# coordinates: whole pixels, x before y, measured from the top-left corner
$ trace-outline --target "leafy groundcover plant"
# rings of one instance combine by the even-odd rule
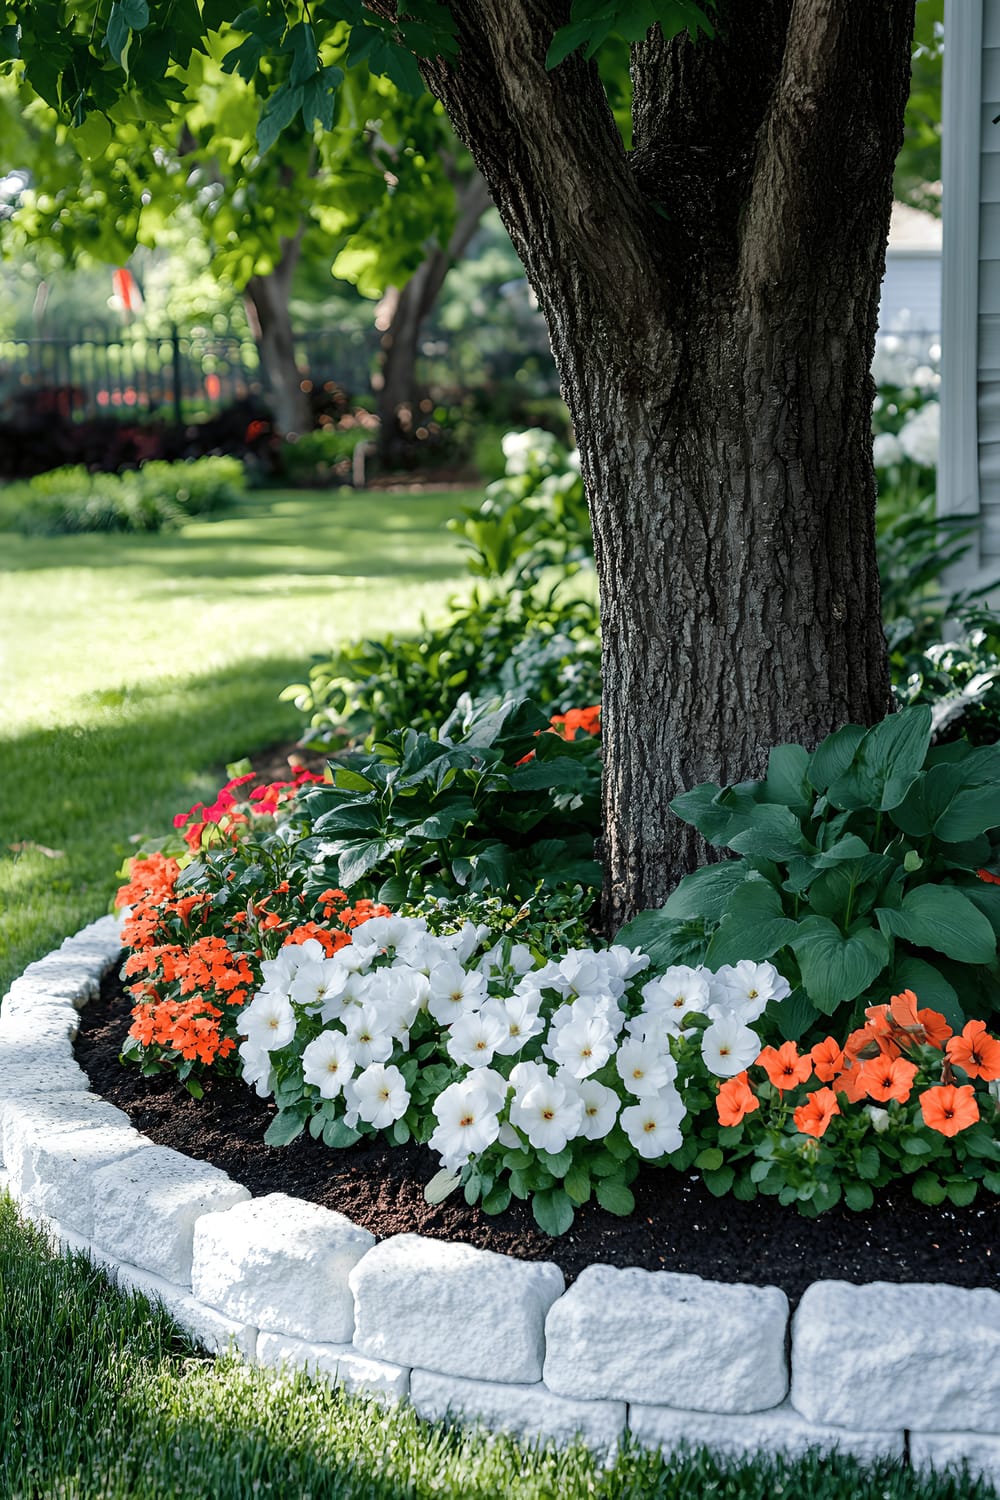
[[[127,1052],[148,1070],[171,1066],[193,1087],[206,1067],[234,1068],[278,1109],[265,1140],[279,1146],[306,1130],[330,1146],[348,1146],[365,1134],[430,1144],[443,1166],[426,1190],[434,1200],[459,1187],[490,1214],[526,1198],[545,1233],[562,1234],[591,1197],[614,1214],[632,1211],[631,1184],[642,1162],[700,1172],[710,1190],[749,1199],[763,1193],[813,1215],[840,1201],[864,1210],[881,1184],[907,1176],[921,1201],[969,1204],[980,1189],[1000,1193],[1000,1042],[969,1007],[990,990],[982,975],[955,989],[914,938],[912,891],[924,890],[919,939],[958,945],[942,916],[957,897],[984,920],[974,966],[996,961],[982,843],[987,764],[978,752],[927,762],[925,711],[914,710],[870,731],[843,730],[814,754],[774,752],[769,782],[677,799],[717,833],[745,847],[740,859],[696,872],[660,913],[644,914],[608,948],[584,934],[580,890],[543,881],[526,901],[472,888],[464,841],[487,804],[525,793],[552,800],[555,762],[587,752],[595,711],[581,711],[555,735],[516,733],[500,755],[496,723],[485,736],[485,752],[434,741],[409,765],[400,740],[384,781],[352,771],[346,785],[279,784],[240,804],[237,777],[214,806],[178,816],[190,861],[185,870],[162,850],[135,862],[119,900],[129,903],[127,975],[137,1002]],[[457,772],[497,778],[480,812],[466,807],[448,828],[417,798],[410,821],[394,803],[403,782],[463,789]],[[404,869],[391,876],[338,835],[352,807],[364,814],[352,831],[371,841],[371,808],[383,808],[389,787]],[[324,878],[348,870],[352,893]],[[420,844],[436,845],[429,878]],[[332,798],[336,839],[323,838]],[[526,787],[516,778],[545,772]]]

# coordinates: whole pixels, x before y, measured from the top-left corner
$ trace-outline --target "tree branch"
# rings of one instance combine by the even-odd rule
[[[748,292],[765,295],[816,262],[816,258],[852,253],[872,268],[883,255],[891,201],[892,166],[902,140],[902,117],[908,86],[915,0],[793,0],[781,68],[759,142],[749,206],[742,234],[741,275]],[[872,222],[872,183],[883,184],[884,224]]]

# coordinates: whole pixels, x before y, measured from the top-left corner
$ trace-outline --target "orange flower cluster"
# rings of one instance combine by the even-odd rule
[[[223,1013],[216,1007],[197,997],[190,1001],[163,1000],[151,1005],[138,1005],[133,1012],[134,1020],[128,1034],[147,1047],[154,1045],[172,1050],[188,1061],[198,1060],[208,1065],[229,1055],[237,1046],[234,1037],[222,1035],[219,1023]]]
[[[921,1067],[903,1054],[918,1046],[930,1046],[942,1053],[941,1084],[925,1088],[918,1097],[924,1125],[948,1137],[979,1122],[980,1114],[973,1084],[956,1085],[953,1069],[960,1069],[971,1079],[1000,1080],[1000,1041],[989,1034],[983,1021],[971,1020],[956,1037],[942,1015],[932,1009],[920,1009],[913,991],[904,991],[885,1004],[866,1009],[866,1025],[852,1033],[842,1047],[830,1036],[802,1054],[791,1040],[778,1048],[764,1047],[756,1061],[780,1096],[807,1083],[814,1076],[823,1086],[813,1091],[792,1113],[797,1130],[816,1138],[823,1137],[832,1118],[842,1112],[842,1104],[854,1104],[866,1099],[882,1104],[909,1101]],[[745,1070],[722,1084],[716,1097],[717,1115],[722,1126],[735,1126],[761,1105]]]
[[[552,730],[567,740],[573,740],[578,729],[595,736],[601,733],[601,708],[599,704],[580,709],[572,709],[563,715],[553,715],[550,720]]]
[[[199,852],[207,838],[211,842],[212,832],[224,842],[238,842],[241,829],[249,824],[253,816],[272,816],[284,805],[291,801],[302,786],[323,781],[322,775],[301,769],[290,779],[256,787],[246,798],[237,795],[238,789],[255,780],[257,776],[252,772],[231,779],[219,791],[214,802],[208,806],[198,801],[187,812],[176,814],[172,822],[175,828],[184,830],[182,837],[192,852]]]

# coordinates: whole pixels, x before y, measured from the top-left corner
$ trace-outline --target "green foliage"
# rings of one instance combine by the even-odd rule
[[[349,427],[323,427],[297,436],[294,442],[286,442],[281,450],[280,461],[284,473],[290,482],[298,484],[317,483],[333,483],[338,476],[350,478],[350,468],[355,448],[369,437],[364,428],[353,425]]]
[[[379,900],[395,907],[428,896],[453,897],[467,891],[517,900],[564,885],[599,886],[600,872],[592,854],[599,809],[600,766],[598,741],[586,735],[570,743],[548,733],[548,718],[534,704],[509,701],[499,709],[445,722],[437,739],[413,729],[391,731],[368,752],[353,752],[338,760],[332,786],[318,786],[300,797],[312,833],[297,847],[301,885],[306,892],[335,884],[347,891],[376,891]]]
[[[920,650],[893,651],[895,694],[903,705],[925,703],[931,706],[935,736],[940,741],[949,741],[961,735],[974,744],[993,744],[1000,740],[1000,634],[996,617],[969,607],[959,611],[959,634],[951,641],[935,641]]]
[[[572,53],[582,49],[585,58],[591,59],[609,38],[619,38],[629,43],[642,42],[652,27],[658,25],[666,41],[686,30],[696,39],[700,33],[712,38],[715,30],[705,11],[713,8],[711,4],[704,7],[691,0],[573,0],[570,21],[556,32],[546,57],[546,66],[551,70]]]
[[[812,755],[794,744],[772,749],[766,780],[722,788],[707,783],[675,798],[671,808],[713,844],[739,856],[729,864],[707,866],[684,879],[660,911],[643,913],[623,930],[622,939],[643,945],[658,962],[704,962],[710,967],[738,959],[773,960],[794,987],[780,1020],[786,1037],[807,1036],[825,1016],[847,1029],[865,1005],[910,987],[958,1028],[968,1016],[987,1020],[995,1010],[1000,902],[975,872],[1000,867],[1000,747],[973,748],[965,742],[930,750],[931,710],[921,705],[891,716],[868,731],[850,724],[822,742]]]
[[[238,459],[218,456],[177,463],[153,461],[139,469],[115,474],[92,474],[82,467],[51,470],[28,481],[9,484],[0,491],[0,529],[17,530],[26,535],[47,535],[96,531],[157,531],[176,527],[186,518],[217,513],[234,503],[246,491],[243,466]]]

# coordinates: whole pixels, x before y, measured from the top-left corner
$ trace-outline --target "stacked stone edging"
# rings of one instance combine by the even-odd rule
[[[559,1267],[405,1233],[382,1242],[341,1214],[278,1193],[255,1199],[221,1171],[154,1144],[130,1126],[124,1113],[94,1095],[72,1054],[78,1014],[120,954],[118,922],[109,916],[85,928],[16,979],[0,1008],[0,1184],[61,1246],[86,1252],[122,1285],[162,1302],[180,1324],[213,1352],[231,1348],[267,1366],[304,1368],[389,1402],[408,1397],[418,1414],[433,1420],[451,1415],[530,1438],[567,1442],[578,1436],[606,1457],[625,1434],[664,1451],[703,1445],[723,1454],[834,1452],[940,1468],[967,1465],[1000,1487],[1000,1291],[933,1285],[821,1281],[806,1289],[789,1327],[788,1300],[779,1288],[721,1284],[675,1273],[590,1265],[567,1292]]]

